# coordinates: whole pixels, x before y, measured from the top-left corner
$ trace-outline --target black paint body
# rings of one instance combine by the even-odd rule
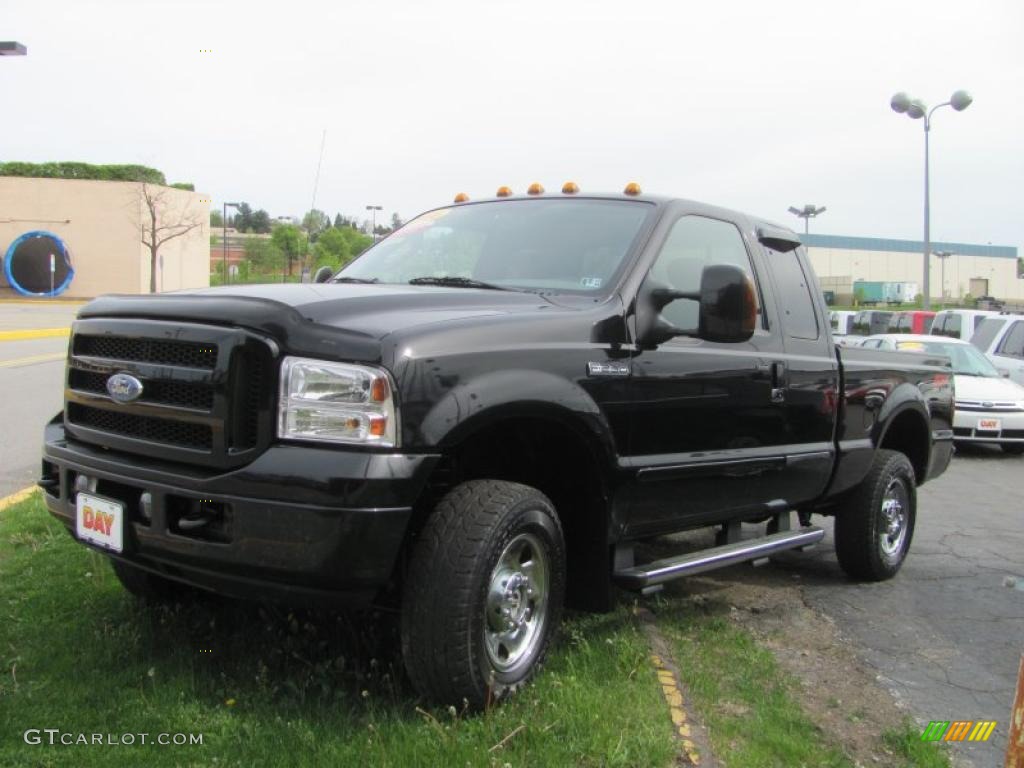
[[[608,550],[631,539],[737,519],[756,520],[785,507],[828,513],[832,500],[865,476],[875,448],[890,439],[912,452],[919,483],[944,471],[952,453],[952,378],[945,362],[910,354],[835,348],[825,306],[802,247],[795,256],[809,278],[818,339],[790,338],[773,260],[784,256],[757,241],[759,222],[737,213],[685,201],[647,197],[636,200],[652,209],[619,281],[600,297],[406,285],[310,284],[241,286],[154,296],[111,296],[94,300],[80,312],[70,344],[65,416],[47,426],[42,481],[50,511],[74,530],[74,480],[79,472],[100,482],[95,492],[125,501],[130,522],[121,558],[180,581],[239,595],[367,604],[391,583],[410,521],[425,502],[448,453],[493,426],[526,417],[550,421],[583,442],[598,465],[605,509],[592,509],[598,545]],[[732,345],[679,336],[648,350],[635,344],[637,294],[674,221],[688,214],[734,222],[742,234],[758,281],[762,307],[761,325],[750,340]],[[76,355],[76,337],[87,334],[181,341],[219,339],[220,356],[209,373],[192,375],[212,392],[210,416],[173,412],[211,434],[208,450],[184,451],[139,437],[114,436],[67,418],[68,408],[115,409],[167,419],[167,406],[113,403],[104,393],[79,390],[82,365],[98,376],[120,371],[158,379],[167,372],[138,361],[113,364]],[[371,364],[387,368],[396,384],[401,444],[389,450],[279,442],[275,437],[277,367],[285,354]],[[178,519],[206,499],[225,510],[224,532],[210,540],[176,529]],[[248,413],[239,413],[242,391],[237,358],[259,366],[264,386],[248,392]],[[137,499],[144,490],[152,496],[151,520],[140,518]],[[246,422],[250,440],[237,450],[232,444]]]

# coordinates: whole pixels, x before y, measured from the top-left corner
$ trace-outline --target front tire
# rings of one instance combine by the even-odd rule
[[[415,546],[403,593],[401,632],[403,658],[410,680],[421,695],[435,703],[462,706],[464,700],[477,709],[509,695],[528,681],[541,665],[560,621],[565,589],[565,554],[561,526],[552,503],[542,493],[528,486],[497,480],[473,480],[457,486],[442,499],[426,523]]]
[[[891,578],[898,572],[909,550],[916,518],[916,485],[913,467],[905,455],[895,451],[879,449],[875,454],[872,466],[867,475],[842,501],[835,517],[835,545],[840,567],[852,578],[869,581],[879,581]]]

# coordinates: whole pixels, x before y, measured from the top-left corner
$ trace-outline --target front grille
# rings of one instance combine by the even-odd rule
[[[210,370],[215,368],[217,360],[217,345],[180,341],[112,336],[75,335],[73,350],[74,355],[96,357],[122,361],[132,361]]]
[[[273,439],[273,401],[275,386],[272,345],[243,330],[166,321],[87,319],[75,322],[65,390],[65,425],[73,439],[140,456],[221,468],[236,467],[255,458]],[[128,402],[115,402],[106,391],[107,380],[115,373],[127,373],[143,383],[138,399]]]
[[[143,392],[138,401],[176,406],[207,411],[213,408],[214,390],[210,385],[188,383],[170,380],[147,380],[143,379]],[[75,390],[103,395],[107,394],[106,383],[111,374],[75,369],[71,369],[69,376],[69,386]]]
[[[178,446],[193,450],[210,450],[212,446],[212,431],[209,426],[161,418],[142,416],[70,403],[67,410],[68,418],[72,423],[85,428],[139,440],[145,440],[172,446]]]

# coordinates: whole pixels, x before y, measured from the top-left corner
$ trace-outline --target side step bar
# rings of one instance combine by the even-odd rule
[[[727,544],[645,564],[616,570],[613,575],[615,582],[621,587],[628,590],[642,591],[678,578],[761,558],[781,551],[806,547],[823,540],[825,530],[816,526],[809,526],[791,531],[782,531],[761,537]]]

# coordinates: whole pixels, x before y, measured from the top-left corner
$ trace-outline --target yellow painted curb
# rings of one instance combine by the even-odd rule
[[[38,490],[37,486],[33,485],[18,491],[5,497],[0,500],[0,512],[11,506],[27,499],[31,496]]]
[[[61,328],[35,329],[0,331],[0,341],[12,341],[33,339],[63,337],[67,337],[70,332],[70,327],[65,327]]]
[[[690,764],[696,766],[700,765],[700,755],[694,742],[690,739],[691,733],[683,703],[682,693],[675,675],[666,665],[659,655],[652,653],[650,658],[655,668],[670,715],[672,721],[677,730],[683,751]]]

